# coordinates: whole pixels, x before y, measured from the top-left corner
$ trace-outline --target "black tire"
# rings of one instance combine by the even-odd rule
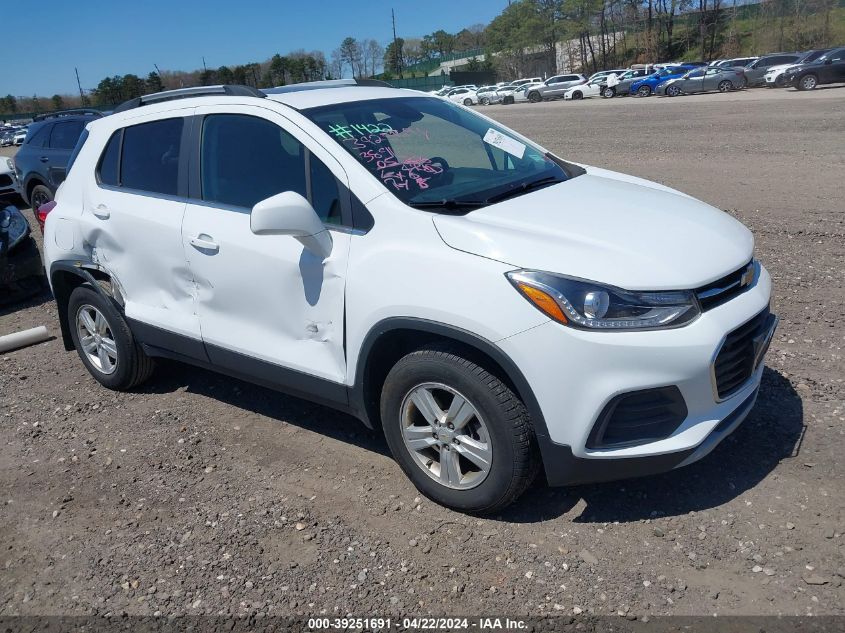
[[[583,93],[580,91],[575,91],[571,96],[572,101],[573,100],[579,100],[583,98]]]
[[[537,103],[543,100],[543,99],[539,92],[533,91],[528,94],[528,100],[532,103]]]
[[[469,106],[473,105],[473,102],[471,98],[468,98],[464,99],[463,103],[465,106]]]
[[[506,105],[515,103],[515,100],[513,96],[505,96],[502,102]]]
[[[782,75],[777,76],[774,83],[774,87],[781,88],[787,87],[786,86],[786,81],[783,73]]]
[[[800,77],[796,83],[798,90],[802,91],[806,91],[813,90],[817,87],[818,83],[818,77],[811,73],[809,73],[801,77]]]
[[[728,92],[734,89],[734,86],[732,82],[728,80],[722,80],[718,85],[718,92]]]
[[[129,327],[114,301],[104,296],[86,282],[74,289],[68,301],[67,315],[68,323],[74,345],[84,365],[96,380],[109,389],[120,391],[128,390],[146,381],[154,371],[154,361],[146,355],[136,342]],[[77,315],[84,306],[91,306],[100,312],[105,319],[114,341],[117,354],[114,372],[107,374],[96,367],[88,357],[80,343],[77,321]]]
[[[49,188],[42,184],[38,184],[31,190],[29,198],[29,204],[33,211],[37,211],[38,207],[54,199],[54,194]]]
[[[682,93],[679,87],[673,85],[666,88],[665,92],[666,96],[673,97],[679,96]]]
[[[652,89],[647,85],[643,85],[638,88],[636,93],[638,97],[649,97],[652,93]]]
[[[488,97],[484,97],[480,99],[480,104],[484,106],[490,105],[490,101]]]
[[[602,97],[605,98],[612,98],[616,95],[616,91],[614,87],[607,87],[603,89],[602,93]]]
[[[386,377],[381,396],[381,415],[384,432],[394,458],[411,481],[423,494],[440,504],[460,511],[474,513],[491,513],[512,503],[533,481],[539,469],[540,461],[535,438],[526,409],[518,396],[495,375],[466,357],[459,348],[435,344],[410,353],[398,361]],[[454,489],[440,483],[417,462],[403,439],[402,405],[411,391],[424,383],[441,383],[462,394],[476,409],[484,421],[492,450],[489,471],[480,483],[469,489]]]

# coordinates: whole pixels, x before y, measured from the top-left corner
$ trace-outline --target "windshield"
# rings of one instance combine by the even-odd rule
[[[562,167],[539,149],[523,142],[500,126],[447,101],[424,97],[400,97],[329,105],[303,110],[306,115],[362,164],[395,195],[407,204],[424,206],[449,201],[452,205],[469,204],[476,206],[489,204],[509,194],[517,195],[542,182],[549,185],[569,178]]]

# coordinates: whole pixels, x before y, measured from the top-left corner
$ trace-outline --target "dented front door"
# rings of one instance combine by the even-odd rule
[[[295,168],[298,152],[313,151],[340,181],[346,181],[341,166],[323,149],[308,142],[311,138],[270,110],[247,106],[197,108],[200,146],[198,160],[204,178],[217,180],[204,183],[188,203],[183,226],[183,245],[195,284],[196,303],[207,353],[214,364],[244,373],[267,370],[254,362],[260,361],[341,383],[346,376],[343,340],[344,291],[351,233],[341,228],[331,231],[333,246],[329,258],[322,260],[289,235],[254,235],[250,229],[251,191],[270,193],[266,165],[273,164],[282,176]],[[252,123],[226,129],[230,118],[239,114],[252,119]],[[280,133],[284,138],[285,155],[280,157],[276,145]],[[268,121],[278,129],[264,125]],[[252,117],[263,120],[258,125]]]

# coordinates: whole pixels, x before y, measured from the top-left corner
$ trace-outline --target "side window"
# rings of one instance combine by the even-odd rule
[[[203,125],[200,167],[202,196],[204,200],[251,209],[257,202],[284,191],[293,191],[307,197],[305,171],[305,148],[294,137],[268,120],[246,115],[222,114],[206,116]]]
[[[99,183],[116,187],[119,183],[119,155],[122,130],[118,130],[112,135],[105,148],[99,162],[97,170],[97,176]]]
[[[44,147],[52,129],[52,125],[44,125],[28,138],[26,144],[33,147]]]
[[[150,122],[125,128],[123,132],[123,145],[121,155],[120,182],[121,186],[132,189],[168,195],[177,195],[179,156],[183,123],[183,118],[173,118]]]
[[[84,126],[82,121],[71,121],[67,122],[56,122],[53,126],[49,141],[49,147],[55,149],[70,150],[74,148],[78,139],[82,132]]]

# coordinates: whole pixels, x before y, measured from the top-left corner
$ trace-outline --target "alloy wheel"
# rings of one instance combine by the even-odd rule
[[[651,89],[647,86],[641,86],[637,91],[638,96],[642,97],[646,97],[650,96],[651,92]]]
[[[733,86],[731,82],[726,80],[721,82],[718,85],[718,90],[721,92],[727,92],[733,88]]]
[[[493,455],[492,442],[485,422],[476,407],[464,396],[452,388],[442,383],[423,383],[410,390],[404,398],[401,407],[402,436],[405,445],[418,467],[430,477],[445,487],[461,490],[471,489],[481,484],[490,472]]]
[[[813,75],[808,75],[801,79],[801,85],[802,89],[807,90],[812,90],[816,87],[817,83],[817,78]]]
[[[111,328],[103,314],[95,307],[89,304],[84,304],[78,309],[76,317],[77,334],[80,344],[90,363],[100,372],[107,375],[111,374],[115,371],[118,361],[117,348]]]

